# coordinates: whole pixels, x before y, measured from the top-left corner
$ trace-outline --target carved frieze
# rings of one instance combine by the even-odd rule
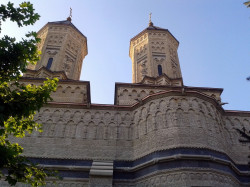
[[[62,43],[64,39],[65,35],[63,34],[50,34],[47,36],[48,38],[47,44],[50,45],[58,46],[59,44],[59,46],[63,44]]]
[[[67,76],[71,74],[71,72],[73,65],[75,61],[75,59],[70,56],[66,54],[64,58],[63,67],[62,68],[65,72]]]
[[[158,99],[152,102],[146,103],[143,107],[139,107],[132,115],[128,112],[100,111],[95,111],[84,109],[62,109],[45,108],[36,116],[35,120],[44,123],[44,132],[39,135],[35,134],[31,136],[37,136],[41,138],[50,137],[63,137],[73,139],[83,139],[107,141],[112,140],[134,141],[134,154],[135,158],[156,150],[166,149],[181,146],[188,146],[188,143],[193,146],[208,148],[223,151],[231,156],[231,153],[228,148],[231,147],[230,142],[237,146],[238,152],[243,153],[249,150],[236,141],[226,141],[225,137],[236,139],[240,136],[231,128],[226,127],[232,125],[230,121],[234,121],[238,124],[249,124],[249,119],[246,118],[239,120],[240,118],[231,119],[227,117],[225,125],[220,120],[220,113],[215,114],[217,110],[209,104],[199,99],[195,98],[169,97],[165,99]],[[146,139],[157,142],[162,142],[152,148],[151,145]],[[238,153],[233,153],[232,157],[236,157]],[[209,114],[214,112],[214,116]]]
[[[165,52],[165,43],[162,41],[152,41],[151,44],[152,52],[160,52],[161,53]]]

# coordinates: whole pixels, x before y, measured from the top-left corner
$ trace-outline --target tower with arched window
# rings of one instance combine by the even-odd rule
[[[133,83],[159,84],[166,85],[173,83],[178,86],[182,85],[182,78],[178,55],[177,51],[179,43],[175,37],[169,32],[169,30],[154,26],[150,19],[148,27],[131,39],[130,44],[130,49],[129,54],[132,61],[132,69]],[[157,78],[158,79],[152,82],[153,78]],[[150,78],[150,80],[146,78]],[[161,78],[158,77],[161,76]]]
[[[87,39],[73,24],[70,17],[66,19],[68,20],[52,22],[48,22],[43,28],[38,31],[38,37],[42,40],[38,45],[38,50],[41,51],[41,58],[36,65],[30,65],[27,72],[25,76],[28,77],[37,77],[42,78],[51,77],[56,77],[60,79],[70,79],[79,80],[83,61],[88,52],[87,47]]]

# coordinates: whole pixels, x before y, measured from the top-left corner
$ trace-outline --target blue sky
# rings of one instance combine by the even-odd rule
[[[157,26],[168,29],[177,39],[180,43],[178,52],[184,83],[187,86],[225,88],[222,95],[222,101],[230,104],[222,106],[228,110],[243,110],[250,111],[250,81],[246,81],[246,77],[250,75],[250,8],[247,9],[243,4],[244,0],[142,0],[80,0],[55,0],[51,1],[45,0],[40,1],[32,1],[36,10],[41,16],[40,20],[33,26],[23,28],[19,28],[14,24],[8,21],[2,24],[2,32],[0,36],[7,34],[17,37],[18,40],[28,31],[32,30],[37,31],[48,22],[65,20],[69,15],[70,6],[73,10],[72,23],[88,38],[88,55],[83,62],[81,80],[91,81],[91,95],[92,103],[113,104],[114,100],[114,94],[115,82],[121,82],[132,83],[132,65],[128,54],[129,50],[129,42],[131,38],[147,27],[149,14],[152,11],[152,22]],[[22,2],[19,0],[15,0],[16,4]],[[1,0],[1,3],[6,3],[6,0]]]

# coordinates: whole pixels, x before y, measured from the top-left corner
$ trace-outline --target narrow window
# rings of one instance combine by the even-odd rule
[[[49,58],[48,61],[46,68],[49,69],[50,69],[53,61],[53,58]]]
[[[158,65],[158,75],[161,76],[162,74],[162,66],[160,65]]]

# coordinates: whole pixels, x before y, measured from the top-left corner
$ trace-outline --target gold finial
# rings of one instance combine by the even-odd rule
[[[149,16],[149,26],[153,26],[153,24],[151,20],[152,13],[150,13]]]
[[[73,20],[72,19],[72,8],[70,6],[70,14],[68,18],[66,19],[69,21]]]

